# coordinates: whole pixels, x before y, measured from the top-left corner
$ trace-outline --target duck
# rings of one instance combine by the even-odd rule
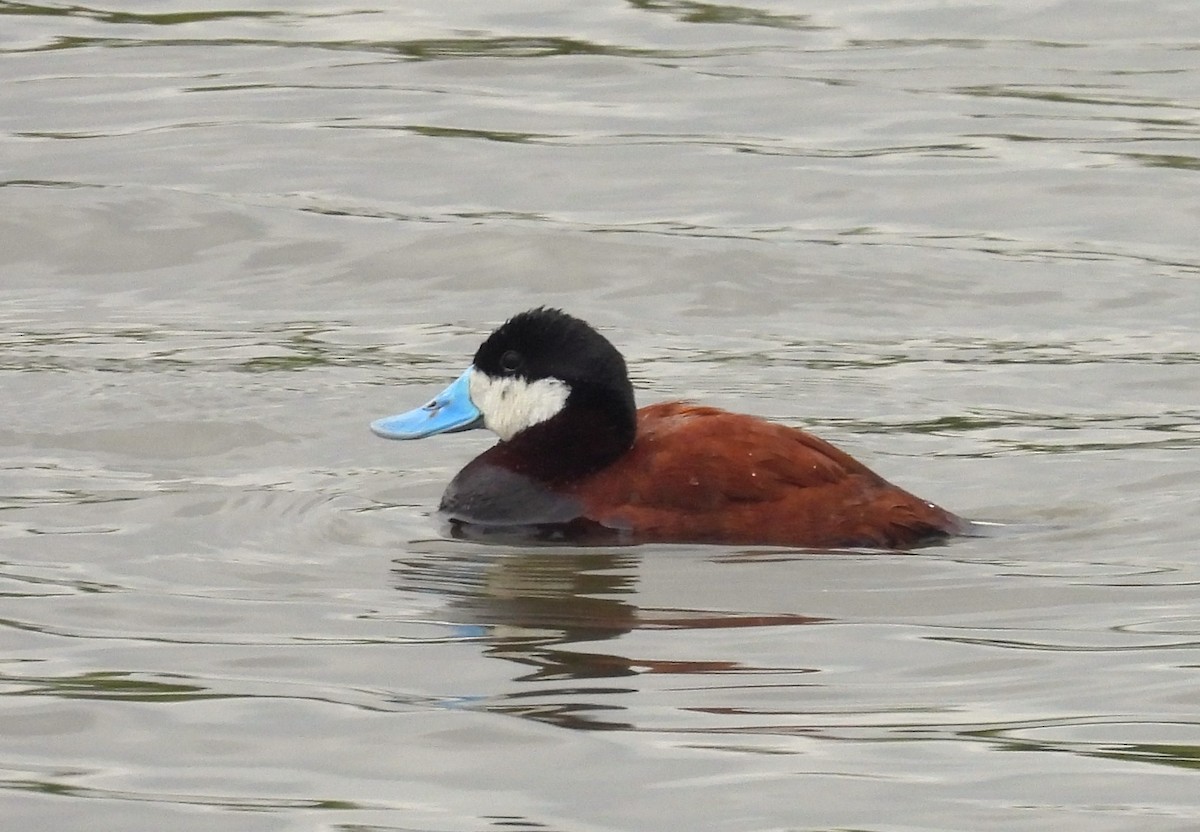
[[[484,427],[500,440],[463,467],[446,488],[438,508],[453,537],[481,540],[561,541],[584,544],[684,543],[780,546],[809,549],[910,549],[969,533],[970,522],[893,484],[839,448],[805,431],[757,417],[684,401],[667,401],[638,408],[625,360],[616,347],[591,325],[558,309],[543,306],[516,314],[493,331],[478,348],[469,367],[441,393],[419,408],[371,422],[370,430],[386,439],[409,440]]]

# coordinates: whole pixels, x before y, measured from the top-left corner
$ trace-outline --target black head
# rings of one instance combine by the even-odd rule
[[[526,433],[535,434],[547,452],[554,453],[563,449],[544,447],[551,442],[591,442],[600,445],[620,445],[617,455],[632,445],[636,429],[636,406],[624,359],[615,347],[586,322],[556,309],[542,307],[517,314],[494,331],[477,350],[473,363],[476,374],[483,377],[472,381],[472,395],[491,428],[507,441]],[[554,403],[553,395],[565,394],[565,402]],[[537,414],[531,418],[524,415],[525,411]]]
[[[494,331],[477,350],[473,362],[475,367],[493,378],[508,376],[534,381],[545,378],[556,378],[576,388],[586,386],[608,389],[617,397],[632,400],[633,394],[623,357],[611,343],[586,322],[556,309],[540,307],[514,316]]]

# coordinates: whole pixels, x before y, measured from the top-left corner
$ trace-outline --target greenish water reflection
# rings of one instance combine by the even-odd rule
[[[98,671],[69,676],[24,676],[9,674],[0,676],[0,684],[8,688],[3,695],[20,696],[51,696],[64,699],[98,699],[153,702],[176,702],[206,699],[230,698],[226,695],[213,693],[200,685],[184,682],[164,682],[138,677],[134,672]]]

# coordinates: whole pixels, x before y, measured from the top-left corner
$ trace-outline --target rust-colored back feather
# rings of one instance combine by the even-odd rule
[[[749,416],[672,401],[639,410],[637,439],[632,449],[614,463],[570,487],[583,502],[588,517],[611,527],[630,529],[636,540],[774,544],[818,548],[841,547],[903,548],[963,530],[964,520],[891,484],[841,450],[805,432]]]

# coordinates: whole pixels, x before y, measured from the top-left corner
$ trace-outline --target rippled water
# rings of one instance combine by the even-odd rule
[[[416,2],[376,8],[294,3],[235,9],[169,2],[95,7],[0,3],[0,448],[0,804],[6,829],[471,830],[1192,830],[1200,826],[1200,558],[1200,251],[1200,29],[1192,2],[923,3],[913,0],[738,6],[633,0],[603,4]],[[429,513],[449,476],[490,441],[477,433],[401,445],[372,438],[368,420],[420,402],[461,370],[481,336],[507,315],[538,303],[558,304],[600,325],[626,351],[642,402],[685,396],[807,427],[843,446],[893,480],[970,517],[1006,524],[1000,534],[902,555],[674,546],[587,550],[483,547],[441,539]]]

